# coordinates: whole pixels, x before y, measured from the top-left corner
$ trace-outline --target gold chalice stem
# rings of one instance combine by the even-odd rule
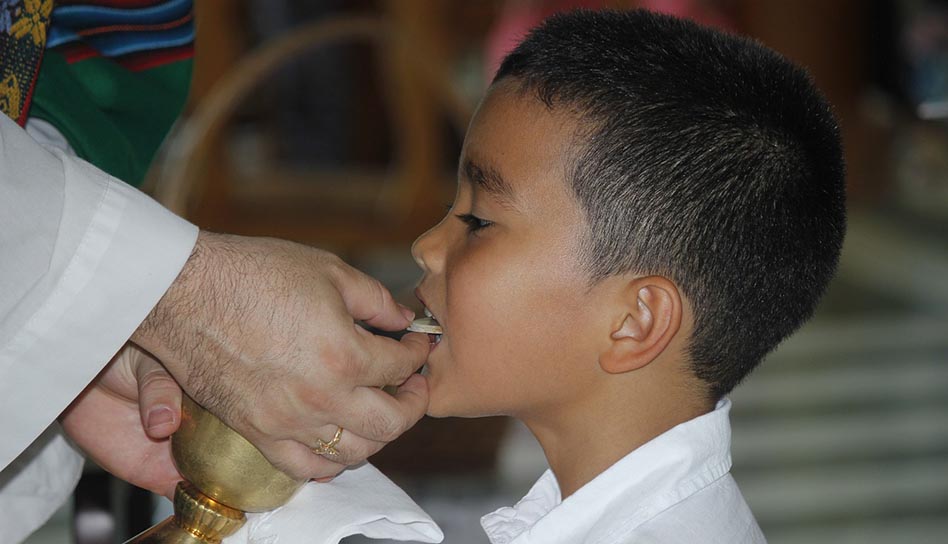
[[[174,515],[135,537],[127,543],[146,544],[156,543],[169,544],[216,544],[235,532],[247,521],[244,512],[223,505],[204,495],[188,482],[180,482],[175,490],[174,503]]]
[[[186,480],[178,484],[174,498],[174,515],[130,540],[125,544],[219,544],[223,538],[236,532],[246,521],[245,512],[262,512],[272,510],[286,503],[305,481],[292,479],[274,466],[248,441],[185,395],[182,404],[182,425],[172,438],[172,450],[176,465]]]

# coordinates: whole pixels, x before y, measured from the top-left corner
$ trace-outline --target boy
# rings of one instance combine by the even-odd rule
[[[730,475],[728,393],[775,346],[808,319],[835,270],[845,229],[843,166],[836,123],[827,104],[802,70],[755,42],[644,11],[578,12],[554,17],[539,27],[505,59],[472,121],[460,156],[458,193],[447,218],[417,240],[412,251],[424,274],[416,294],[444,330],[433,338],[427,366],[431,415],[475,417],[503,413],[523,420],[540,442],[551,468],[518,505],[485,516],[481,522],[493,543],[754,543],[766,541]]]

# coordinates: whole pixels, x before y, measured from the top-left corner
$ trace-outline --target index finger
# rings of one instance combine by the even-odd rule
[[[411,322],[414,313],[396,303],[389,290],[376,279],[344,263],[340,263],[338,267],[334,269],[333,282],[351,316],[356,319],[383,330],[396,331],[406,328]]]

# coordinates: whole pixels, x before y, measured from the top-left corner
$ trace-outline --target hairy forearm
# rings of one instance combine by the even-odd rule
[[[215,349],[209,339],[219,335],[214,330],[220,328],[227,317],[221,295],[227,273],[223,268],[228,266],[225,259],[221,259],[219,253],[226,250],[226,239],[220,235],[201,231],[190,257],[176,279],[131,337],[131,341],[158,358],[186,391],[194,395],[193,384],[202,382],[196,373],[209,373],[215,370],[193,364],[198,352]]]
[[[184,333],[175,318],[177,315],[189,313],[188,305],[193,304],[192,292],[197,284],[201,283],[200,278],[204,275],[207,239],[207,234],[202,231],[199,235],[189,258],[175,280],[138,328],[131,338],[133,342],[150,351],[163,351],[168,348],[172,350],[185,342]]]
[[[265,367],[282,363],[265,352],[292,345],[299,322],[287,319],[286,311],[298,310],[294,291],[302,289],[305,274],[291,272],[287,259],[296,258],[299,246],[279,240],[233,236],[201,231],[191,256],[178,277],[131,338],[132,342],[156,356],[191,397],[229,423],[245,419],[255,396],[266,390],[272,379]]]

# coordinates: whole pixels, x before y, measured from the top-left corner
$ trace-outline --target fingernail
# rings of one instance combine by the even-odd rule
[[[399,303],[398,305],[402,314],[406,319],[406,320],[410,322],[414,320],[415,313],[407,307]]]
[[[175,415],[171,409],[165,406],[160,406],[152,409],[148,412],[147,419],[147,428],[151,430],[161,426],[173,423]]]

